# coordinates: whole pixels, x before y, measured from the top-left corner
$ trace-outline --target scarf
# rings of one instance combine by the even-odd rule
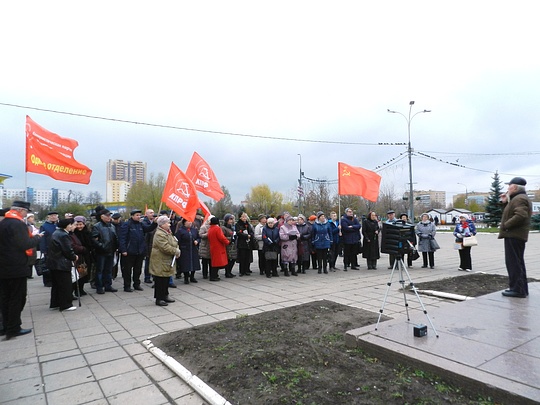
[[[23,222],[24,222],[24,220],[21,214],[16,210],[12,209],[5,213],[5,218],[8,218],[17,219]],[[31,257],[33,256],[33,248],[30,248],[25,251],[26,256]],[[27,228],[30,238],[32,238],[32,232],[31,230],[28,226]]]

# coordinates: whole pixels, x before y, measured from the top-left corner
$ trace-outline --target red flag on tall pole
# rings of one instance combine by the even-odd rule
[[[200,204],[196,189],[191,180],[172,162],[161,200],[163,202],[175,212],[182,217],[190,221],[194,221],[197,210],[200,206]]]
[[[76,140],[61,137],[54,133],[47,130],[36,123],[28,116],[26,116],[26,172],[30,172],[47,175],[54,179],[62,181],[86,184],[90,183],[90,178],[92,171],[88,167],[77,162],[73,156],[74,149],[79,145]]]
[[[374,172],[358,167],[354,167],[338,161],[338,195],[355,195],[363,197],[370,201],[376,202],[378,198],[381,178],[381,176]]]
[[[186,171],[186,174],[194,184],[196,189],[202,193],[212,198],[217,201],[221,200],[225,196],[218,181],[214,173],[205,160],[196,152],[194,152],[190,162]]]

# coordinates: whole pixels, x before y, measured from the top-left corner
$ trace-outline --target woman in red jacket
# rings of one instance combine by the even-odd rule
[[[210,220],[210,227],[208,231],[208,237],[207,235],[210,250],[211,264],[209,281],[219,281],[220,279],[218,274],[219,268],[224,268],[229,264],[226,247],[230,242],[225,236],[219,224],[219,221],[217,217],[212,217]]]

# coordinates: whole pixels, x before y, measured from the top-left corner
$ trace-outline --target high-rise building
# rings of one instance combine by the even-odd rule
[[[107,180],[119,180],[126,181],[133,185],[137,182],[147,180],[147,165],[145,162],[137,161],[132,162],[121,160],[114,160],[110,159],[107,164]]]
[[[145,182],[147,179],[147,165],[145,162],[137,161],[132,162],[121,160],[116,160],[110,159],[107,164],[107,193],[106,198],[108,202],[120,202],[124,201],[131,186],[138,182]]]

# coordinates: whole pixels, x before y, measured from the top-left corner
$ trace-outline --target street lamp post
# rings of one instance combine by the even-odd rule
[[[468,209],[469,204],[468,199],[468,189],[466,185],[466,184],[458,182],[457,184],[463,185],[464,186],[466,191],[465,196],[465,205]]]
[[[299,182],[298,191],[298,213],[301,214],[302,212],[302,205],[301,207],[303,193],[302,180],[303,175],[302,168],[302,158],[301,154],[297,154],[299,157],[300,162],[299,171],[299,175],[298,184]]]
[[[419,111],[412,115],[412,107],[415,102],[410,100],[409,107],[409,112],[407,116],[400,112],[388,109],[386,110],[390,113],[398,114],[404,117],[407,122],[408,136],[408,148],[407,146],[409,169],[409,217],[414,225],[414,210],[413,187],[412,160],[411,134],[411,122],[413,118],[417,115],[421,113],[427,113],[432,111],[428,110]]]

